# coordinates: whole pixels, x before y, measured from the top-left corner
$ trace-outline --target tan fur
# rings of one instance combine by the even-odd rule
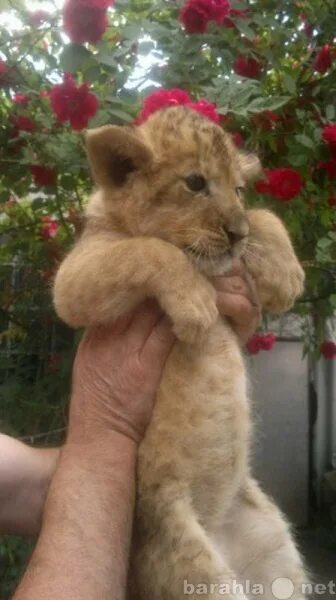
[[[111,322],[147,297],[154,296],[170,317],[178,339],[167,362],[152,419],[139,450],[137,503],[129,578],[129,594],[132,600],[179,600],[183,598],[183,581],[216,585],[246,578],[266,586],[266,598],[273,598],[269,586],[273,577],[292,577],[296,588],[294,598],[301,597],[300,585],[307,577],[284,518],[251,478],[249,466],[250,420],[244,363],[236,336],[227,322],[217,316],[215,292],[207,276],[222,273],[230,267],[233,257],[242,256],[255,280],[264,308],[279,312],[289,309],[303,288],[303,273],[284,227],[276,216],[266,210],[245,210],[237,191],[258,168],[257,158],[240,155],[227,135],[216,125],[192,111],[180,107],[158,112],[139,128],[106,127],[87,133],[88,156],[98,188],[88,207],[86,232],[60,267],[54,286],[55,307],[60,317],[72,327]],[[208,190],[196,193],[188,189],[184,178],[193,173],[202,174],[208,182]],[[206,597],[219,599],[222,595],[214,588]]]

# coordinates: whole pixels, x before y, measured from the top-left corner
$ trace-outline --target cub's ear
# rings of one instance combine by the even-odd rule
[[[257,178],[260,174],[262,170],[261,164],[258,157],[253,154],[248,154],[240,153],[240,163],[243,177],[246,182]]]
[[[147,170],[152,162],[153,158],[152,151],[140,138],[136,132],[131,127],[105,126],[97,129],[87,130],[85,138],[87,153],[93,177],[96,183],[101,186],[114,186],[121,187],[126,181],[130,173],[139,170]]]

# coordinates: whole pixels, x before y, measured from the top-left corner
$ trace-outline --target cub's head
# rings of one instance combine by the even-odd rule
[[[227,133],[211,121],[193,110],[180,106],[161,110],[154,114],[143,124],[137,127],[107,126],[87,132],[87,152],[94,180],[100,190],[95,197],[95,204],[106,223],[126,235],[159,237],[183,249],[202,270],[210,274],[218,271],[218,265],[229,266],[233,257],[238,256],[243,252],[249,231],[243,203],[244,188],[248,180],[259,172],[259,162],[256,157],[239,153]]]

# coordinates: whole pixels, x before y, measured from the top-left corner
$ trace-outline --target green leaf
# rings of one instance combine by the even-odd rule
[[[306,135],[302,134],[300,134],[295,136],[295,140],[297,140],[301,145],[310,149],[314,149],[315,148],[315,144],[313,140]]]
[[[24,4],[23,0],[16,0],[14,4],[11,0],[0,0],[0,11],[11,10],[14,8],[20,9],[24,9]]]
[[[266,110],[275,110],[285,105],[291,98],[288,96],[272,96],[268,98],[260,97],[262,98],[257,98],[251,101],[247,108],[251,112],[262,112]]]
[[[317,245],[319,249],[324,250],[325,250],[331,246],[333,242],[332,241],[331,239],[327,238],[322,238],[318,241]]]
[[[60,64],[62,68],[65,72],[73,73],[79,70],[85,61],[91,57],[91,52],[84,47],[74,44],[68,44],[64,49],[60,57]]]
[[[147,54],[153,49],[154,49],[155,45],[153,41],[143,41],[138,44],[138,53],[146,55]]]
[[[103,54],[98,54],[96,57],[98,62],[109,67],[113,67],[117,68],[117,62],[115,58],[112,54],[108,54],[102,53]]]
[[[126,123],[130,123],[133,119],[134,118],[127,113],[117,108],[114,108],[114,107],[109,110],[110,115],[114,116],[119,121],[125,122]]]
[[[330,121],[331,121],[335,118],[336,110],[334,105],[328,105],[326,108],[326,118]]]
[[[87,69],[85,69],[85,81],[89,83],[93,83],[97,81],[98,81],[99,78],[101,73],[101,68],[98,66],[92,66]]]
[[[283,81],[286,89],[291,95],[295,95],[296,93],[296,82],[292,76],[287,73],[286,72],[283,76]]]
[[[329,298],[329,301],[332,306],[336,308],[336,294],[332,294]]]
[[[249,26],[244,19],[236,19],[235,24],[240,33],[244,35],[247,39],[252,40],[255,38],[256,34],[254,30],[250,27]]]
[[[288,156],[288,160],[291,165],[295,167],[299,167],[303,166],[307,164],[307,156],[303,154],[294,154]]]
[[[313,133],[313,137],[315,141],[315,142],[320,143],[321,141],[321,128],[319,127],[315,127]]]

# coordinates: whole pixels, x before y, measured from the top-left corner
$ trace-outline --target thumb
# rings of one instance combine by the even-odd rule
[[[166,360],[172,348],[176,338],[173,332],[171,322],[167,316],[163,315],[156,324],[147,340],[142,352],[145,355],[151,356],[162,361]]]

